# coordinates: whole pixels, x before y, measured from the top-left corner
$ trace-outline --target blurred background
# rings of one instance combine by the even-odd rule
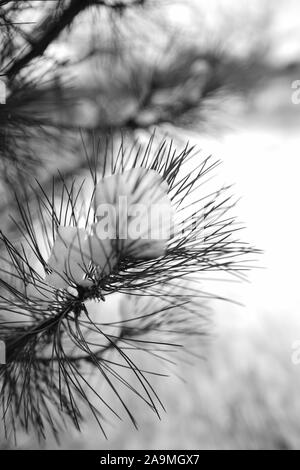
[[[245,283],[230,281],[206,281],[206,289],[235,302],[211,301],[213,324],[205,345],[204,358],[189,367],[178,364],[177,372],[185,381],[176,376],[154,379],[167,410],[160,421],[140,403],[133,403],[139,425],[138,432],[128,422],[112,423],[109,429],[109,440],[105,441],[94,422],[88,420],[80,435],[70,430],[62,436],[61,448],[108,449],[212,449],[300,449],[300,362],[295,355],[300,337],[299,243],[300,238],[299,205],[300,92],[297,101],[295,80],[300,80],[300,6],[297,0],[236,1],[232,0],[145,1],[124,3],[124,7],[114,8],[114,1],[84,9],[48,44],[42,54],[33,52],[25,64],[12,67],[6,59],[1,62],[10,82],[8,100],[21,128],[26,130],[26,152],[22,133],[7,137],[25,151],[16,155],[17,165],[2,157],[3,195],[0,209],[3,225],[11,207],[10,190],[16,179],[19,164],[30,173],[35,165],[26,155],[37,155],[44,161],[36,170],[46,187],[57,166],[68,178],[87,170],[77,130],[80,126],[88,146],[92,146],[93,138],[109,135],[118,143],[121,129],[126,141],[147,140],[155,130],[157,139],[168,136],[181,148],[188,141],[201,149],[200,155],[212,154],[222,160],[217,177],[222,183],[234,184],[233,190],[239,201],[234,211],[245,227],[242,237],[263,251]],[[45,32],[73,2],[57,2],[54,15],[53,2],[22,2],[29,7],[17,13],[25,24],[14,33],[24,58],[44,38]],[[57,444],[51,438],[43,445],[24,435],[18,448],[56,448]],[[2,29],[3,45],[7,39]]]

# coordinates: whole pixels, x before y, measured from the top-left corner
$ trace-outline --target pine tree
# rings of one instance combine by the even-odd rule
[[[221,272],[243,279],[256,250],[239,239],[240,226],[233,213],[235,203],[230,187],[218,187],[211,191],[208,181],[217,170],[219,161],[198,151],[178,138],[177,128],[200,128],[207,124],[207,114],[213,114],[228,93],[247,91],[258,84],[263,68],[262,55],[251,49],[245,59],[235,58],[217,46],[193,43],[166,27],[157,2],[142,0],[121,1],[97,0],[59,0],[50,2],[0,1],[0,48],[1,101],[0,108],[1,204],[0,340],[5,346],[5,364],[0,365],[0,373],[3,438],[17,437],[20,430],[46,438],[49,428],[58,440],[64,425],[80,428],[87,407],[105,436],[107,416],[120,418],[124,412],[136,427],[137,418],[126,402],[126,393],[132,393],[159,416],[165,406],[150,381],[153,375],[165,375],[159,370],[146,370],[144,358],[148,356],[167,362],[178,349],[183,360],[196,355],[210,327],[209,298],[219,294],[207,294],[201,274],[209,272]],[[108,225],[112,231],[107,239],[100,208],[106,204],[114,211]],[[138,205],[143,208],[135,218],[131,211]],[[118,205],[121,198],[126,198],[127,211]],[[96,380],[107,385],[103,393],[96,384]],[[163,227],[163,236],[156,232]]]

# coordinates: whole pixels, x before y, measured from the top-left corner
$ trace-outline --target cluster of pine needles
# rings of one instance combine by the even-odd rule
[[[207,328],[208,312],[205,306],[206,293],[202,289],[201,274],[210,271],[224,272],[242,278],[251,265],[247,255],[255,251],[239,240],[237,234],[240,228],[230,213],[233,204],[227,187],[208,194],[204,193],[205,184],[218,164],[211,156],[200,160],[194,148],[188,146],[178,153],[171,143],[163,142],[154,150],[152,138],[146,148],[138,147],[127,149],[122,146],[116,154],[98,151],[88,158],[90,173],[80,184],[75,180],[68,184],[61,175],[59,184],[55,179],[49,196],[38,183],[32,186],[30,195],[16,196],[18,210],[11,220],[19,234],[12,240],[0,232],[1,250],[0,305],[1,319],[0,338],[6,343],[6,364],[1,366],[1,397],[3,418],[6,433],[22,428],[28,432],[34,429],[40,437],[50,428],[58,436],[63,417],[68,417],[79,429],[87,405],[104,433],[105,411],[121,416],[98,390],[97,382],[105,381],[114,396],[136,426],[136,420],[121,391],[125,387],[142,400],[159,416],[163,406],[158,395],[151,384],[151,376],[156,372],[144,370],[140,363],[140,356],[150,354],[161,360],[167,360],[170,351],[201,340]],[[99,272],[97,266],[89,265],[84,267],[88,285],[78,285],[67,270],[69,289],[60,289],[49,285],[44,281],[45,273],[52,271],[47,262],[59,226],[81,227],[95,221],[93,201],[96,186],[103,177],[140,167],[156,171],[168,185],[170,199],[176,215],[176,228],[169,241],[164,255],[154,259],[133,257],[118,244],[117,249],[117,261],[108,272]],[[120,317],[103,323],[89,314],[86,302],[98,302],[99,316],[101,321],[101,308],[116,294],[120,296],[120,308],[123,313]],[[139,351],[138,361],[132,358]],[[193,194],[193,204],[189,199]]]
[[[136,428],[138,420],[128,402],[129,395],[141,400],[159,417],[165,408],[151,378],[165,376],[162,364],[169,366],[181,359],[187,362],[201,354],[199,347],[210,326],[209,299],[219,296],[205,291],[205,273],[224,273],[237,279],[243,279],[252,263],[253,248],[239,239],[241,227],[232,214],[235,203],[228,186],[208,191],[208,183],[220,162],[210,156],[203,158],[189,144],[179,152],[172,142],[162,141],[158,144],[154,134],[146,145],[135,143],[128,148],[121,139],[119,148],[111,150],[110,143],[114,139],[119,127],[97,122],[99,134],[113,132],[98,141],[92,138],[86,147],[84,140],[77,170],[85,169],[85,177],[72,177],[72,170],[65,177],[60,171],[44,183],[38,176],[48,171],[43,166],[43,155],[49,153],[49,142],[60,150],[62,160],[64,145],[72,155],[74,140],[77,154],[81,135],[74,123],[66,125],[58,120],[59,110],[69,106],[70,94],[64,81],[64,64],[44,53],[65,29],[70,28],[78,14],[89,8],[111,8],[120,17],[125,9],[146,4],[143,0],[109,2],[97,0],[89,2],[75,0],[54,2],[53,10],[43,1],[44,20],[32,28],[19,20],[34,8],[34,2],[0,1],[0,78],[7,87],[6,103],[0,104],[0,142],[1,188],[13,195],[0,211],[10,217],[2,225],[0,233],[0,340],[6,351],[5,364],[0,365],[1,432],[8,438],[18,437],[19,432],[34,433],[41,439],[47,438],[49,431],[58,439],[62,430],[73,424],[79,431],[88,411],[94,417],[103,433],[107,435],[107,422],[112,418],[123,419],[126,414]],[[155,172],[168,188],[168,194],[175,216],[175,228],[169,239],[163,255],[145,258],[136,254],[134,243],[130,251],[118,240],[112,240],[106,262],[109,269],[102,270],[92,261],[82,266],[87,283],[78,283],[70,270],[60,273],[69,287],[60,288],[46,281],[54,271],[49,261],[60,227],[86,229],[96,222],[94,199],[97,185],[103,178],[140,168]],[[175,117],[201,105],[203,97],[219,89],[221,85],[209,75],[207,79],[210,85],[197,94],[196,103],[181,99],[182,106],[169,109],[169,99],[166,113],[159,110],[157,120],[148,125],[172,122]],[[155,71],[143,99],[138,95],[141,111],[153,108],[154,96],[169,83],[170,76]],[[128,116],[121,127],[130,132],[148,126],[141,118]],[[175,70],[173,88],[178,89],[177,80],[190,81]],[[183,71],[191,69],[199,54],[190,54],[190,67],[182,67]],[[157,364],[156,370],[147,367],[148,357]],[[138,183],[133,189],[137,199],[142,196]],[[65,126],[68,137],[60,131]]]

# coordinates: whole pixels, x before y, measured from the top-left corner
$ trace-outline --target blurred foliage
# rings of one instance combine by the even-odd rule
[[[157,126],[163,134],[177,135],[175,128],[215,132],[227,125],[231,110],[238,102],[238,98],[247,95],[263,83],[275,70],[267,61],[272,42],[266,32],[271,21],[270,9],[263,8],[260,14],[242,14],[229,16],[225,9],[219,11],[213,28],[207,17],[205,2],[173,2],[149,0],[99,1],[58,0],[49,2],[31,1],[19,2],[0,1],[1,35],[0,74],[7,87],[7,101],[0,108],[0,129],[1,175],[8,191],[23,182],[19,171],[51,180],[58,165],[61,172],[78,171],[85,166],[78,128],[85,132],[88,140],[90,135],[114,135],[126,132],[133,140],[143,130],[151,134]],[[184,8],[189,19],[181,22],[180,8]],[[0,210],[6,212],[7,196]]]

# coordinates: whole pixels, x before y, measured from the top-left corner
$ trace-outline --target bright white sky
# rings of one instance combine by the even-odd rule
[[[279,322],[291,342],[300,338],[300,295],[299,280],[300,250],[299,246],[300,234],[299,206],[300,196],[300,161],[299,157],[300,139],[299,127],[270,127],[246,120],[240,124],[239,128],[218,139],[206,138],[198,138],[199,146],[220,157],[223,163],[218,170],[222,178],[228,183],[234,183],[234,193],[241,198],[236,208],[236,213],[247,227],[242,237],[264,251],[258,264],[264,269],[254,270],[249,277],[250,283],[245,285],[226,283],[211,288],[219,293],[242,302],[244,307],[218,304],[218,308],[221,324],[235,324],[235,328],[248,328],[249,324],[256,325],[263,323],[263,319],[266,315],[270,324],[274,321]],[[300,126],[300,104],[298,120]]]

